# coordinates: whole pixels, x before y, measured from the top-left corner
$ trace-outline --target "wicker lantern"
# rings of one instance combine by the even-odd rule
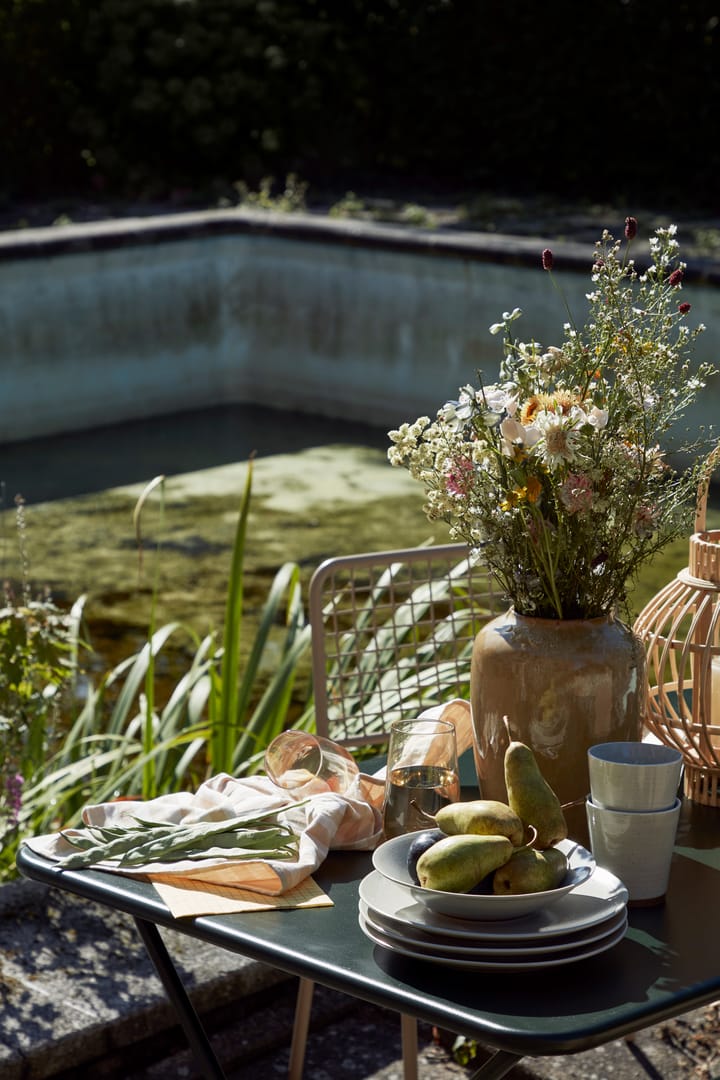
[[[699,493],[694,535],[690,536],[688,568],[683,570],[647,604],[636,620],[634,629],[643,641],[647,653],[649,682],[646,727],[665,744],[680,749],[684,759],[685,794],[691,801],[720,808],[720,530],[705,531],[707,482]]]

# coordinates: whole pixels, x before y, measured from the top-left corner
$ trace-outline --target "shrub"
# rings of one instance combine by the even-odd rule
[[[529,5],[523,0],[432,0],[420,6],[403,0],[351,0],[336,6],[316,0],[159,0],[15,0],[0,11],[0,70],[4,81],[0,183],[16,194],[57,192],[72,184],[109,192],[165,194],[186,185],[215,187],[294,171],[321,188],[353,187],[372,178],[433,187],[437,184],[632,202],[689,205],[688,178],[692,177],[692,199],[712,206],[719,151],[714,135],[720,92],[717,12],[710,0],[678,3],[660,12],[653,0],[612,0],[593,7],[566,0]]]

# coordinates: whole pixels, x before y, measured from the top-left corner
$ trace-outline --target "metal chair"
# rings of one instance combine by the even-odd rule
[[[309,616],[312,638],[313,686],[317,732],[351,748],[385,746],[393,719],[412,716],[436,703],[468,695],[472,643],[479,627],[507,606],[482,563],[472,564],[465,544],[448,544],[359,554],[328,559],[317,568],[309,586]],[[314,986],[311,980],[301,979],[298,991],[288,1080],[301,1080]],[[417,1025],[413,1017],[401,1016],[401,1033],[405,1080],[417,1079]]]

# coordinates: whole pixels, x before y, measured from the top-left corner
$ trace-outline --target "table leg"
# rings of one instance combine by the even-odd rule
[[[469,1080],[501,1080],[521,1059],[523,1055],[498,1050],[476,1071],[469,1076]]]
[[[207,1080],[227,1080],[220,1065],[198,1016],[155,924],[135,916],[136,926],[170,1001],[174,1007],[203,1077]]]

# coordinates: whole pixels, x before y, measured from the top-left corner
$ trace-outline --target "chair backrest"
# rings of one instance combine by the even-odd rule
[[[344,744],[357,746],[383,743],[393,719],[412,716],[434,704],[468,694],[472,645],[477,629],[507,606],[483,563],[472,564],[465,544],[449,544],[359,554],[328,559],[317,568],[309,586],[309,614],[312,631],[312,660],[317,732]]]

